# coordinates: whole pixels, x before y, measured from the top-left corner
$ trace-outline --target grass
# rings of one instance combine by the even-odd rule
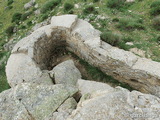
[[[127,89],[131,91],[136,89],[134,89],[134,88],[125,83],[120,82],[112,77],[113,76],[110,76],[104,73],[99,69],[96,67],[94,67],[87,62],[83,60],[73,53],[71,52],[69,52],[73,57],[79,60],[80,64],[84,66],[87,72],[92,78],[92,80],[93,80],[97,81],[111,84],[115,86],[120,86]]]
[[[5,65],[4,63],[1,67],[0,65],[0,92],[1,92],[10,88],[10,86],[8,85],[5,73]]]
[[[7,42],[5,41],[13,38],[17,40],[26,36],[28,31],[33,27],[36,23],[41,22],[51,16],[64,14],[68,13],[72,13],[76,14],[81,18],[86,19],[97,29],[103,32],[110,32],[113,36],[117,35],[121,37],[120,40],[116,46],[122,49],[128,50],[133,47],[144,50],[146,53],[146,57],[156,61],[160,61],[160,54],[159,37],[160,35],[159,28],[155,28],[155,24],[159,24],[159,18],[152,15],[151,12],[153,8],[157,9],[157,7],[150,7],[158,4],[152,3],[158,0],[144,0],[140,1],[136,0],[137,1],[129,5],[119,4],[123,6],[122,9],[111,7],[107,7],[109,1],[113,2],[117,0],[106,0],[102,2],[99,0],[64,0],[55,4],[52,7],[50,4],[46,5],[48,1],[44,0],[36,0],[36,3],[38,3],[38,8],[30,8],[27,13],[24,8],[24,4],[31,0],[14,0],[14,2],[10,2],[8,6],[8,0],[2,0],[0,6],[0,15],[4,17],[0,17],[0,59],[7,54],[3,49],[3,45]],[[17,26],[16,23],[12,23],[12,16],[16,13],[22,13],[21,19]],[[17,32],[7,36],[6,29],[11,26],[15,26],[18,28]],[[0,79],[0,85],[6,83],[4,79],[5,78],[4,69],[1,69],[0,74],[1,78]],[[45,12],[39,15],[34,15],[34,11],[37,9],[44,9],[45,7]],[[71,9],[67,11],[64,8],[65,3],[71,3],[72,5]],[[125,42],[133,42],[134,46],[127,46]],[[96,70],[90,70],[94,73],[100,73]],[[73,7],[76,3],[80,7]],[[105,37],[112,38],[112,35]],[[101,19],[101,17],[102,16],[105,18]],[[110,41],[111,45],[113,41]],[[32,14],[27,14],[30,12]],[[56,1],[58,0],[51,0]],[[114,36],[113,39],[114,41]]]

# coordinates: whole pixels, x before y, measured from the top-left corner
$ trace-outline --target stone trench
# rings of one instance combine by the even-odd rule
[[[30,35],[19,41],[14,47],[8,60],[6,68],[6,73],[8,82],[11,87],[12,88],[0,94],[0,108],[3,112],[3,114],[0,113],[0,119],[5,120],[13,120],[11,119],[19,120],[23,119],[24,120],[95,120],[128,119],[135,119],[136,117],[133,113],[137,115],[145,115],[141,120],[152,119],[159,120],[160,96],[160,63],[149,60],[145,58],[140,58],[132,53],[112,46],[100,40],[100,31],[94,29],[92,25],[82,19],[78,19],[77,15],[63,15],[61,16],[54,16],[51,20],[51,24],[42,27],[36,30]],[[127,83],[134,88],[140,91],[133,91],[131,92],[123,88],[119,87],[114,88],[104,83],[84,80],[81,79],[81,74],[71,59],[61,63],[57,62],[57,58],[64,55],[66,50],[72,52],[82,59],[86,61],[90,64],[98,68],[106,74],[110,75],[121,82]],[[9,104],[16,104],[10,107],[16,109],[13,111],[9,110],[10,106],[7,110],[2,110]],[[148,118],[144,118],[146,114],[151,114]],[[9,116],[5,115],[9,113]]]

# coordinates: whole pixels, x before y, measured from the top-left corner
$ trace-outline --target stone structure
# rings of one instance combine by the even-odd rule
[[[36,30],[30,35],[28,37],[24,38],[17,43],[13,49],[11,56],[8,61],[6,69],[7,77],[9,83],[12,87],[22,82],[38,82],[35,77],[39,78],[42,76],[43,70],[47,70],[50,66],[50,62],[53,56],[61,51],[61,49],[66,47],[67,50],[71,51],[75,54],[89,63],[94,66],[97,67],[105,73],[112,76],[116,79],[122,82],[128,83],[130,85],[134,88],[142,92],[149,93],[160,97],[160,63],[149,60],[145,58],[141,58],[137,56],[132,53],[112,46],[100,40],[100,31],[94,29],[92,25],[82,19],[78,19],[76,15],[65,15],[61,16],[54,16],[51,20],[51,24],[42,27]],[[18,59],[18,62],[14,61]]]

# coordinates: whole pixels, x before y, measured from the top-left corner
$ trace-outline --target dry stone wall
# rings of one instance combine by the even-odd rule
[[[8,61],[6,69],[7,77],[9,83],[11,87],[15,86],[19,83],[24,82],[33,82],[33,79],[35,76],[39,78],[43,76],[43,71],[47,69],[50,65],[51,58],[53,57],[57,47],[62,46],[67,48],[67,50],[71,51],[92,65],[99,68],[105,73],[112,76],[118,80],[127,83],[136,89],[142,92],[149,93],[153,94],[160,97],[160,63],[156,62],[143,58],[137,56],[132,53],[112,46],[100,40],[100,31],[94,29],[92,25],[82,19],[78,19],[76,15],[63,15],[61,16],[56,16],[52,17],[50,25],[44,26],[36,30],[32,34],[18,42],[12,50],[12,54]],[[34,66],[38,69],[27,69]],[[30,62],[24,62],[23,56],[26,56],[24,61],[32,61]],[[18,59],[18,63],[14,61]],[[20,56],[23,59],[19,59]],[[39,82],[37,81],[34,80],[34,82]]]

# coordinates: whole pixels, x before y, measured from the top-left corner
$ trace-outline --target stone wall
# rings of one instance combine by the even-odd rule
[[[160,63],[156,62],[143,58],[138,57],[132,53],[112,46],[100,40],[100,32],[94,28],[87,22],[83,20],[78,19],[76,15],[64,15],[62,16],[52,17],[51,24],[40,28],[35,31],[30,35],[28,37],[24,38],[16,44],[12,51],[12,54],[8,61],[6,69],[7,77],[9,83],[12,87],[16,85],[15,81],[23,79],[29,82],[33,82],[32,76],[39,78],[42,74],[43,70],[46,70],[49,66],[50,61],[54,54],[55,49],[59,46],[63,46],[77,55],[92,65],[99,68],[105,73],[112,76],[118,80],[127,83],[136,89],[142,92],[149,93],[156,95],[160,97]],[[18,67],[23,66],[24,62],[19,61],[25,59],[19,59],[19,60],[14,67],[12,65],[16,63],[12,60],[17,60],[20,54],[27,55],[26,59],[32,59],[32,64],[38,68],[32,70],[28,72],[28,68],[31,64],[28,63],[25,67]],[[21,74],[23,73],[20,71],[24,71],[23,76]],[[27,70],[21,70],[25,68]],[[35,74],[29,74],[30,72]],[[27,76],[30,75],[30,77]]]

